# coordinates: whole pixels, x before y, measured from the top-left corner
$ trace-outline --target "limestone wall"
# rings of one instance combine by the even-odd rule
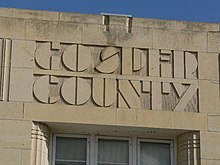
[[[88,15],[84,14],[10,9],[1,8],[0,13],[0,151],[1,164],[8,165],[47,164],[51,162],[52,139],[53,133],[97,133],[114,136],[138,136],[150,138],[156,138],[173,139],[176,143],[175,163],[187,165],[196,164],[206,165],[211,164],[215,165],[220,164],[220,88],[219,80],[220,62],[220,28],[219,24],[189,22],[134,18],[124,16],[102,15]],[[185,152],[182,141],[184,145],[187,138],[198,141],[197,150]],[[192,153],[199,153],[196,158],[183,157]]]

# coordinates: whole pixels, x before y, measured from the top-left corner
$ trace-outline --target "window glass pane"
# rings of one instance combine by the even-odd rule
[[[63,162],[56,162],[55,165],[86,165],[86,163],[77,163]]]
[[[145,142],[141,142],[140,145],[140,165],[170,165],[170,144],[164,143],[159,143]]]
[[[87,139],[85,138],[75,138],[57,137],[56,140],[56,159],[57,165],[77,165],[81,165],[85,164],[86,160],[87,150]],[[64,161],[66,160],[70,161],[69,163]]]
[[[116,165],[121,164],[128,164],[129,160],[129,142],[126,140],[113,140],[99,139],[98,142],[98,161],[99,165],[107,165],[112,164]]]

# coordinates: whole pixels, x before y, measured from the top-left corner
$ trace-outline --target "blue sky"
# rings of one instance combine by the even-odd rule
[[[215,22],[220,23],[220,0],[0,0],[0,7],[32,9],[43,10],[58,11],[69,12],[90,13],[94,14],[105,13],[109,13],[128,14],[134,17],[155,18],[173,20],[184,20],[188,21],[209,22]]]

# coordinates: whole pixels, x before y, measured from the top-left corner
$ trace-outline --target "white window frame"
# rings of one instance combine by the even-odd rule
[[[54,134],[53,139],[53,150],[52,161],[52,165],[55,165],[56,159],[56,138],[58,137],[75,138],[79,138],[86,139],[87,141],[87,146],[86,165],[89,165],[90,163],[90,136],[88,135],[82,135],[66,134]]]
[[[132,138],[126,137],[120,137],[104,136],[95,136],[95,165],[98,165],[98,141],[99,139],[110,140],[121,140],[128,141],[129,156],[128,165],[132,165]]]
[[[74,134],[53,134],[53,138],[52,151],[52,164],[50,165],[55,165],[56,157],[56,138],[59,137],[76,138],[80,138],[87,139],[87,150],[86,165],[98,165],[98,140],[100,139],[113,140],[123,140],[128,141],[129,147],[129,165],[140,165],[140,143],[143,142],[161,143],[170,144],[170,157],[171,165],[174,165],[175,160],[173,159],[175,158],[174,151],[175,150],[174,147],[175,139],[168,140],[158,139],[154,139],[142,138],[131,136],[132,137],[105,136],[101,136],[93,134],[84,135]]]
[[[159,143],[170,144],[170,161],[171,165],[174,165],[174,141],[172,140],[168,140],[152,139],[148,139],[138,138],[137,141],[137,153],[136,151],[137,155],[137,162],[136,160],[137,165],[140,165],[140,143],[143,142],[148,142],[157,144]]]

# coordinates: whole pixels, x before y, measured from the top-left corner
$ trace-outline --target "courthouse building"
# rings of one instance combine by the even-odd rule
[[[0,165],[220,165],[220,86],[219,82],[220,60],[220,24],[134,18],[128,15],[119,15],[109,14],[91,15],[71,13],[10,9],[0,8],[0,15],[0,161]]]

